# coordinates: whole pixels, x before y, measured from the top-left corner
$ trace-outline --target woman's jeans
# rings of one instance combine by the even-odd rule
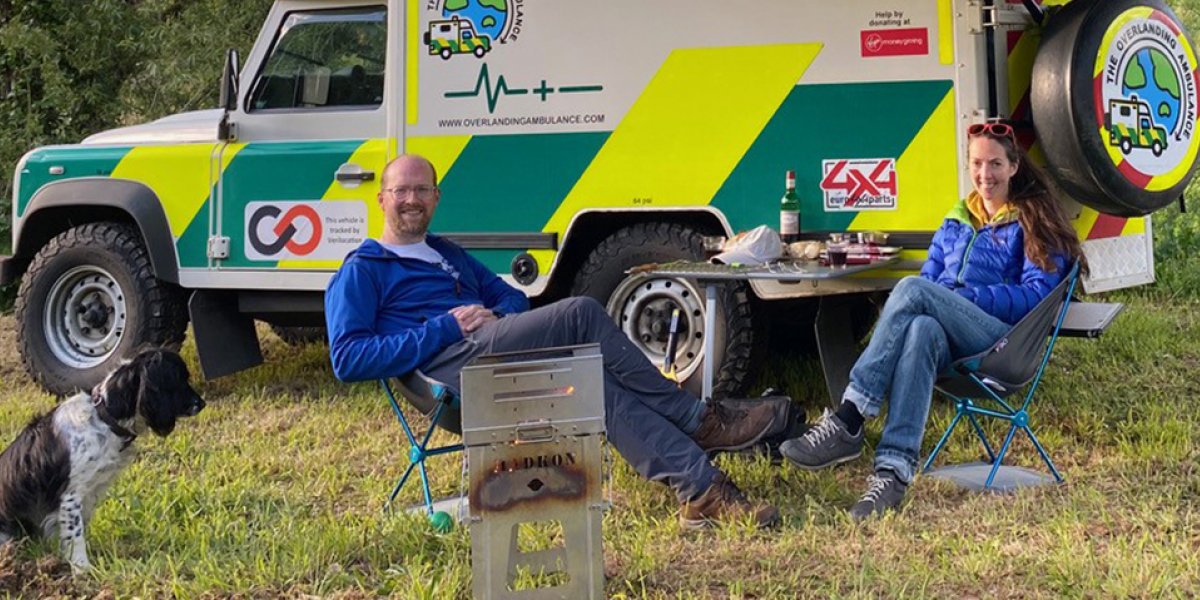
[[[923,278],[910,275],[899,282],[886,302],[867,348],[854,365],[844,399],[853,403],[865,417],[877,416],[886,397],[890,404],[880,443],[876,449],[875,469],[891,469],[901,481],[910,482],[915,473],[936,377],[956,359],[985,351],[1010,330],[1011,326],[992,316],[955,292]]]

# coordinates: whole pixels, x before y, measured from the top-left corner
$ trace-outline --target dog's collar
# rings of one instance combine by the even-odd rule
[[[123,451],[131,445],[138,435],[122,425],[115,419],[111,415],[108,410],[106,402],[106,396],[96,388],[91,391],[91,400],[99,418],[104,423],[123,441],[120,450]]]

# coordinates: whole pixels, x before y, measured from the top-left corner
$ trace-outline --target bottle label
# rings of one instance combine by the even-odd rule
[[[780,214],[780,231],[781,235],[792,235],[799,234],[799,224],[800,220],[798,212],[788,211],[782,211]]]

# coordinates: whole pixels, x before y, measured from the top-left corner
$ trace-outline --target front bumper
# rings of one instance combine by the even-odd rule
[[[11,256],[0,256],[0,286],[6,285],[15,281],[18,277],[18,271],[15,257]]]

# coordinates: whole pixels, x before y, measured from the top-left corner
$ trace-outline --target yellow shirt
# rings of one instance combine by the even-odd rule
[[[1017,213],[1017,209],[1007,202],[1003,205],[988,219],[984,201],[982,197],[976,192],[972,191],[966,199],[966,206],[970,214],[973,227],[977,230],[986,224],[991,224],[1008,222],[1016,218]]]

